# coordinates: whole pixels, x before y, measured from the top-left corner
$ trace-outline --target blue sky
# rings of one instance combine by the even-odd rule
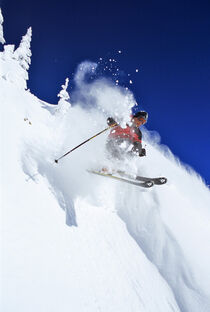
[[[210,20],[210,1],[142,1],[138,0],[130,1],[75,1],[4,0],[0,1],[4,19],[4,35],[7,42],[18,45],[27,28],[31,25],[33,30],[32,45],[32,64],[30,70],[29,89],[42,99],[52,103],[57,103],[57,94],[66,77],[71,78],[78,64],[86,59],[97,63],[100,57],[104,59],[115,58],[121,71],[120,84],[127,86],[133,91],[137,101],[149,114],[148,129],[158,131],[161,136],[162,143],[167,145],[184,162],[192,166],[210,185],[210,172],[209,168],[210,150]],[[133,85],[128,85],[129,78],[133,81]],[[119,56],[118,50],[123,51]]]

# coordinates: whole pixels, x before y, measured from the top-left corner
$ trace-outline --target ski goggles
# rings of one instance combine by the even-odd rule
[[[137,117],[133,117],[140,121],[144,124],[146,123],[146,119],[141,116]]]

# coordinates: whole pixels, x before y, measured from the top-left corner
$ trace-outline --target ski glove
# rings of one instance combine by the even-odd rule
[[[141,157],[146,156],[146,149],[144,148],[142,148],[141,153],[138,155]]]
[[[108,116],[107,121],[108,126],[112,126],[117,123],[116,122],[112,117],[111,117],[109,117]]]

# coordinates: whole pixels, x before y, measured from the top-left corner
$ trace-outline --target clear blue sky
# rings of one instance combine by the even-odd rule
[[[85,60],[98,61],[100,57],[115,57],[118,50],[122,50],[122,55],[118,56],[118,62],[120,69],[131,76],[133,83],[130,87],[138,101],[149,113],[148,129],[158,131],[162,139],[162,143],[168,145],[174,154],[179,156],[181,160],[190,165],[210,183],[210,38],[210,1],[150,1],[146,0],[114,1],[76,1],[66,0],[62,1],[36,0],[0,0],[1,6],[4,17],[4,33],[7,43],[14,43],[18,45],[27,28],[31,25],[33,30],[32,45],[32,64],[30,70],[29,89],[42,99],[52,103],[57,103],[57,94],[66,77],[70,77],[80,62]],[[137,67],[139,72],[135,73]]]

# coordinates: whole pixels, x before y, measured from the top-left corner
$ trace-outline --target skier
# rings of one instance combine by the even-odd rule
[[[110,132],[106,145],[106,148],[108,152],[108,157],[115,158],[121,160],[127,156],[146,156],[146,150],[142,146],[142,133],[139,128],[139,127],[147,122],[148,118],[148,113],[144,111],[140,111],[131,116],[131,125],[126,124],[126,128],[122,128],[121,126],[117,124],[115,120],[111,116],[107,120],[107,124],[113,127]]]
[[[117,124],[113,118],[109,117],[106,121],[111,129],[106,145],[107,149],[109,153],[109,158],[113,159],[114,158],[119,161],[124,160],[127,155],[132,157],[137,156],[146,156],[146,150],[142,146],[142,134],[139,127],[147,122],[148,117],[148,113],[144,111],[139,111],[131,116],[131,122],[124,128]],[[87,170],[88,172],[102,176],[111,178],[119,181],[124,182],[135,185],[140,187],[149,188],[155,185],[161,185],[167,183],[167,178],[163,177],[158,177],[152,178],[134,174],[127,173],[124,168],[119,168],[120,170],[112,169],[108,167],[104,167],[100,170],[95,170],[93,169]],[[55,159],[56,164],[61,159],[68,155],[79,147],[93,139],[97,136],[103,133],[109,129],[108,127],[104,129],[90,138],[81,143],[64,154],[57,159]]]

